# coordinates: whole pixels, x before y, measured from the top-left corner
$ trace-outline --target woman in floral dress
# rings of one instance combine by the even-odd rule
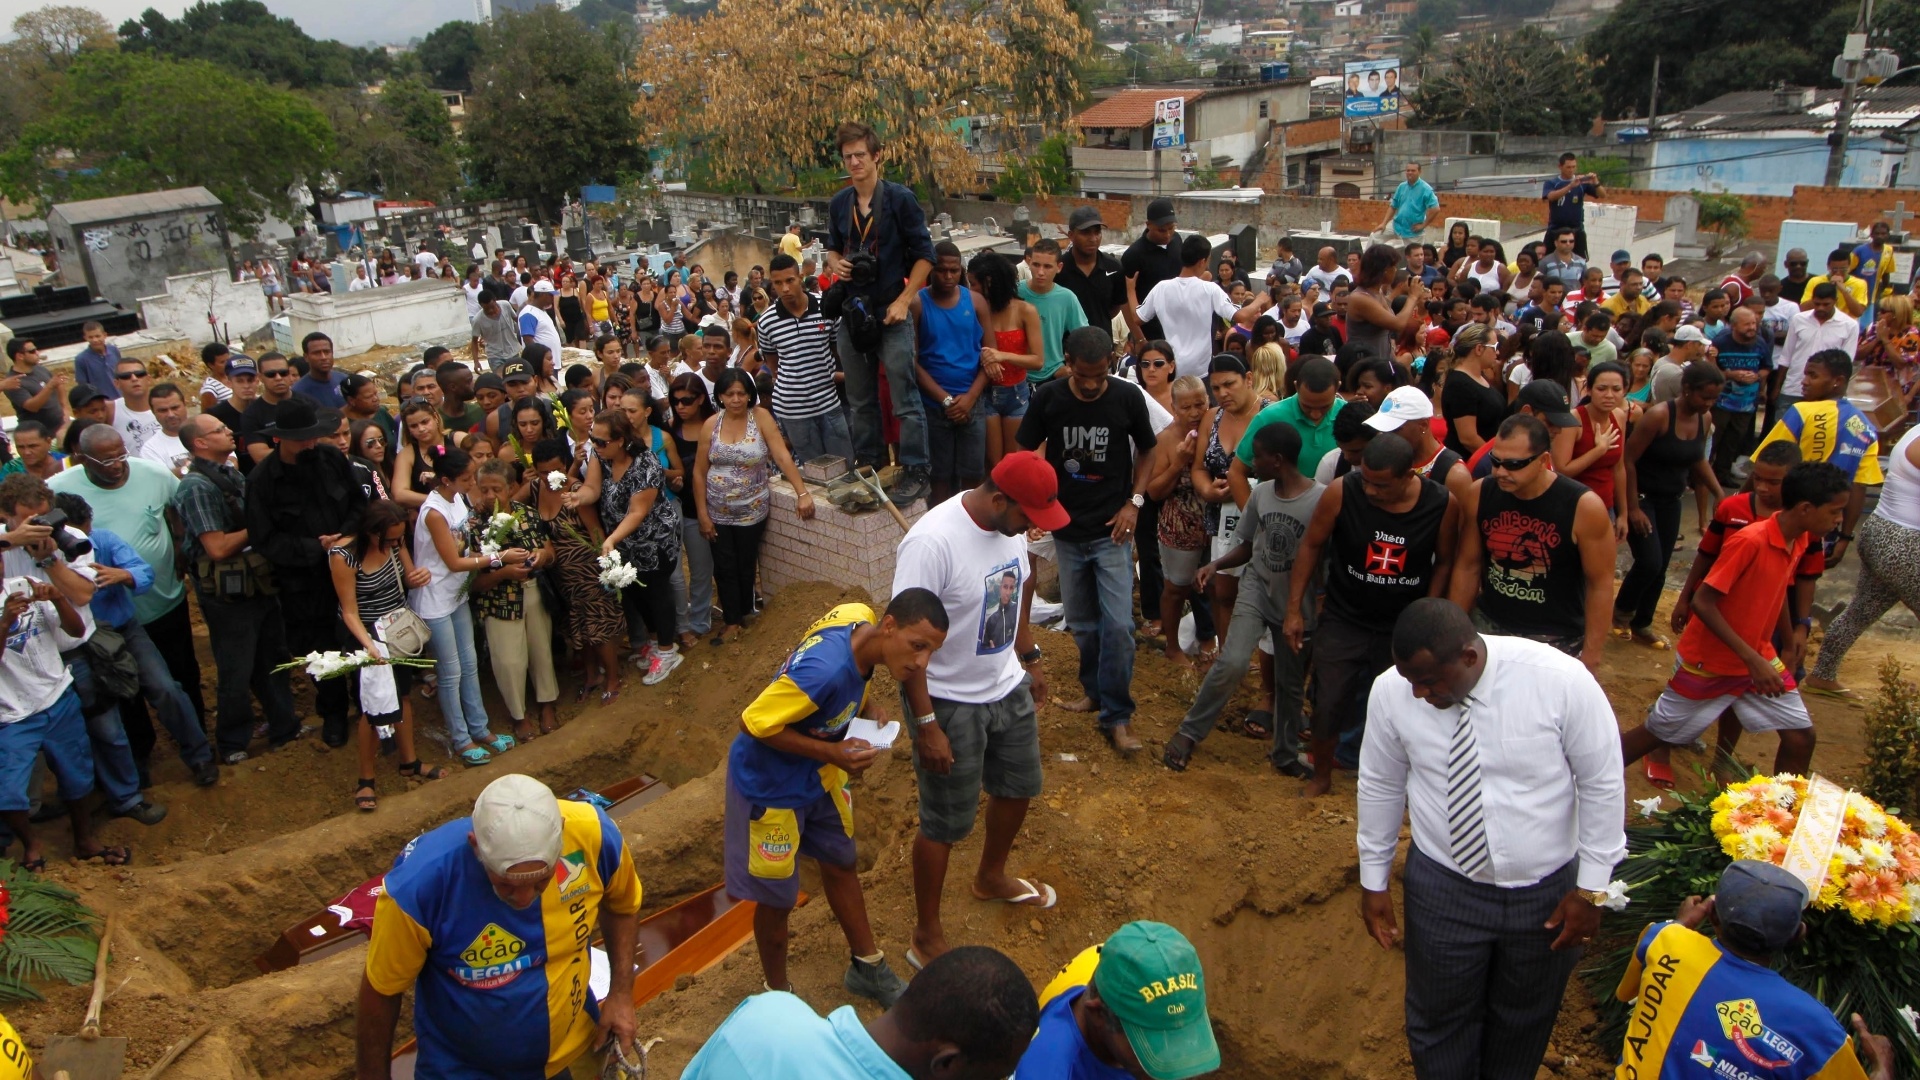
[[[571,479],[574,463],[571,445],[565,436],[542,440],[534,446],[533,510],[553,548],[555,574],[565,609],[563,628],[568,647],[581,659],[586,672],[575,699],[582,702],[591,691],[599,688],[601,704],[609,704],[620,695],[621,673],[617,653],[618,639],[624,628],[624,618],[618,596],[599,585],[597,560],[601,531],[596,511],[590,502],[575,509],[568,499],[578,491],[579,481]],[[549,478],[556,472],[568,477],[558,489],[553,486]]]

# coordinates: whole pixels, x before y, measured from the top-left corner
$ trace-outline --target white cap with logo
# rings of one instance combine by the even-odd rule
[[[496,875],[507,875],[514,866],[535,861],[550,869],[560,858],[562,839],[562,817],[556,796],[544,783],[524,774],[509,774],[492,781],[477,798],[471,820],[478,855],[485,869]]]
[[[1407,422],[1429,420],[1433,415],[1432,402],[1427,393],[1415,386],[1400,386],[1389,393],[1373,416],[1363,422],[1368,426],[1379,431],[1394,431]]]

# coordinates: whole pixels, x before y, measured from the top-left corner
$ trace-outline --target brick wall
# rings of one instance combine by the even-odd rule
[[[815,518],[803,522],[795,512],[795,494],[783,479],[772,481],[772,509],[760,556],[760,581],[763,592],[770,595],[789,584],[821,581],[864,590],[876,605],[884,605],[891,597],[897,547],[905,532],[885,509],[848,515],[827,501],[822,490],[814,490]],[[917,502],[905,513],[910,524],[925,512],[925,502]]]

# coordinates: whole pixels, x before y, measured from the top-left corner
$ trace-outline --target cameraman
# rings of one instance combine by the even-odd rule
[[[902,508],[930,494],[930,475],[925,410],[913,368],[915,329],[908,303],[925,285],[935,261],[922,209],[909,187],[881,179],[878,160],[881,144],[873,129],[863,124],[847,121],[836,130],[836,142],[851,183],[833,196],[828,210],[827,269],[849,300],[863,299],[866,313],[881,324],[876,328],[853,325],[866,320],[843,314],[836,338],[852,419],[852,434],[857,464],[877,468],[886,464],[878,401],[878,368],[884,369],[892,407],[900,423],[898,460],[902,470],[888,494]],[[864,259],[858,273],[851,257],[864,254],[872,259],[872,280],[864,280],[868,269]],[[875,328],[878,341],[863,340]]]
[[[59,636],[80,640],[86,628],[77,606],[92,600],[94,585],[70,568],[49,527],[31,522],[51,508],[52,494],[41,479],[16,473],[0,482],[0,513],[7,520],[0,566],[5,578],[6,654],[0,661],[0,820],[25,845],[20,865],[31,873],[45,869],[45,857],[29,818],[31,777],[38,754],[45,752],[71,819],[75,857],[119,865],[131,860],[128,848],[106,848],[93,838],[91,821],[94,761],[80,702],[60,653]]]

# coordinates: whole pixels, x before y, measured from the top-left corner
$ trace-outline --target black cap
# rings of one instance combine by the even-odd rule
[[[85,383],[76,383],[69,390],[67,394],[69,407],[76,410],[89,403],[96,400],[105,399],[109,396],[98,387]]]
[[[476,379],[474,385],[476,390],[483,389],[491,389],[504,392],[505,384],[501,376],[492,372],[481,373]]]
[[[1077,232],[1098,228],[1104,228],[1104,222],[1098,210],[1090,206],[1082,206],[1075,209],[1069,217],[1068,222],[1069,231]]]
[[[1150,225],[1159,226],[1169,226],[1174,224],[1176,219],[1174,204],[1170,198],[1162,197],[1151,200],[1147,208],[1147,221]]]
[[[521,360],[516,359],[507,361],[500,366],[499,377],[503,384],[519,381],[531,381],[533,376],[532,370],[527,363]]]
[[[1561,428],[1577,428],[1581,426],[1579,419],[1572,413],[1565,388],[1550,380],[1538,379],[1530,382],[1520,390],[1515,400],[1516,406],[1529,406],[1549,426]]]
[[[1728,865],[1721,877],[1714,897],[1715,911],[1722,935],[1735,937],[1737,944],[1771,953],[1787,947],[1797,933],[1809,896],[1805,884],[1790,872],[1772,863],[1753,860],[1739,860]]]

